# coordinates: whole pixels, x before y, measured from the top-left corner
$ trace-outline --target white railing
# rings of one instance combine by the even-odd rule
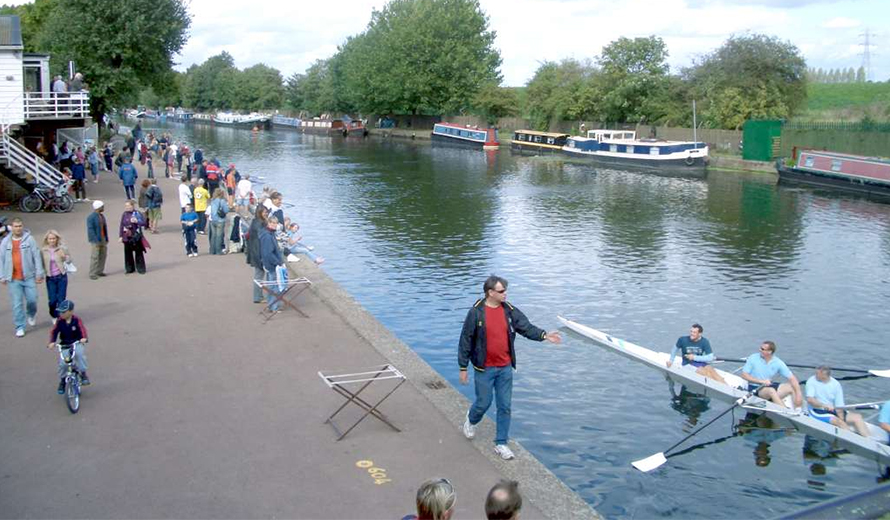
[[[56,186],[64,180],[62,173],[23,145],[10,137],[8,125],[1,125],[0,130],[0,160],[10,167],[16,167],[31,175],[38,184],[50,186]]]
[[[38,119],[61,119],[84,118],[89,117],[89,92],[81,92],[54,93],[46,92],[27,92],[23,94],[24,116],[25,120]]]

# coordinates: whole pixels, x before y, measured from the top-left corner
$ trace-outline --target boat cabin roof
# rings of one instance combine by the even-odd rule
[[[817,150],[804,150],[799,153],[802,154],[808,154],[819,155],[841,159],[849,159],[890,164],[890,159],[882,157],[864,156],[834,152]]]
[[[600,141],[605,140],[631,140],[635,139],[635,131],[617,130],[595,129],[587,131],[587,137],[593,139]]]
[[[537,135],[545,137],[552,137],[554,138],[567,137],[570,135],[563,133],[545,132],[533,130],[528,130],[522,129],[520,130],[515,130],[515,133],[520,134],[533,135]]]

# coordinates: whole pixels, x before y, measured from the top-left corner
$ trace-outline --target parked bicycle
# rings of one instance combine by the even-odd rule
[[[70,212],[73,208],[75,202],[68,192],[69,182],[63,179],[54,187],[41,184],[38,184],[30,194],[24,196],[20,201],[20,209],[25,212],[31,213],[40,211],[43,209],[48,209],[58,213]]]
[[[74,360],[76,343],[68,345],[57,344],[57,350],[61,360],[67,368],[65,376],[64,395],[68,409],[73,415],[79,411],[81,389],[83,377],[79,370],[76,368]]]

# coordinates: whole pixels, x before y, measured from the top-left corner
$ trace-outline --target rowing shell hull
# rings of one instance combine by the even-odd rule
[[[720,370],[716,370],[729,384],[724,384],[696,373],[692,365],[683,366],[679,361],[668,367],[669,354],[648,349],[600,331],[558,316],[559,321],[565,326],[577,333],[590,339],[600,346],[636,361],[641,362],[668,375],[673,379],[689,386],[691,390],[707,395],[717,397],[731,403],[747,395],[747,382],[740,377]],[[844,430],[805,415],[797,415],[771,402],[752,396],[747,402],[745,408],[751,411],[765,414],[781,425],[786,424],[805,434],[834,443],[837,447],[845,449],[850,452],[885,465],[890,465],[890,449],[887,432],[868,422],[872,436],[867,438],[850,431]]]

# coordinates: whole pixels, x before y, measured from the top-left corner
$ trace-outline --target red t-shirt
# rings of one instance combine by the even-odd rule
[[[485,307],[486,339],[486,354],[485,367],[503,367],[511,364],[511,359],[509,351],[508,334],[505,311],[502,307],[492,308],[486,305]]]

